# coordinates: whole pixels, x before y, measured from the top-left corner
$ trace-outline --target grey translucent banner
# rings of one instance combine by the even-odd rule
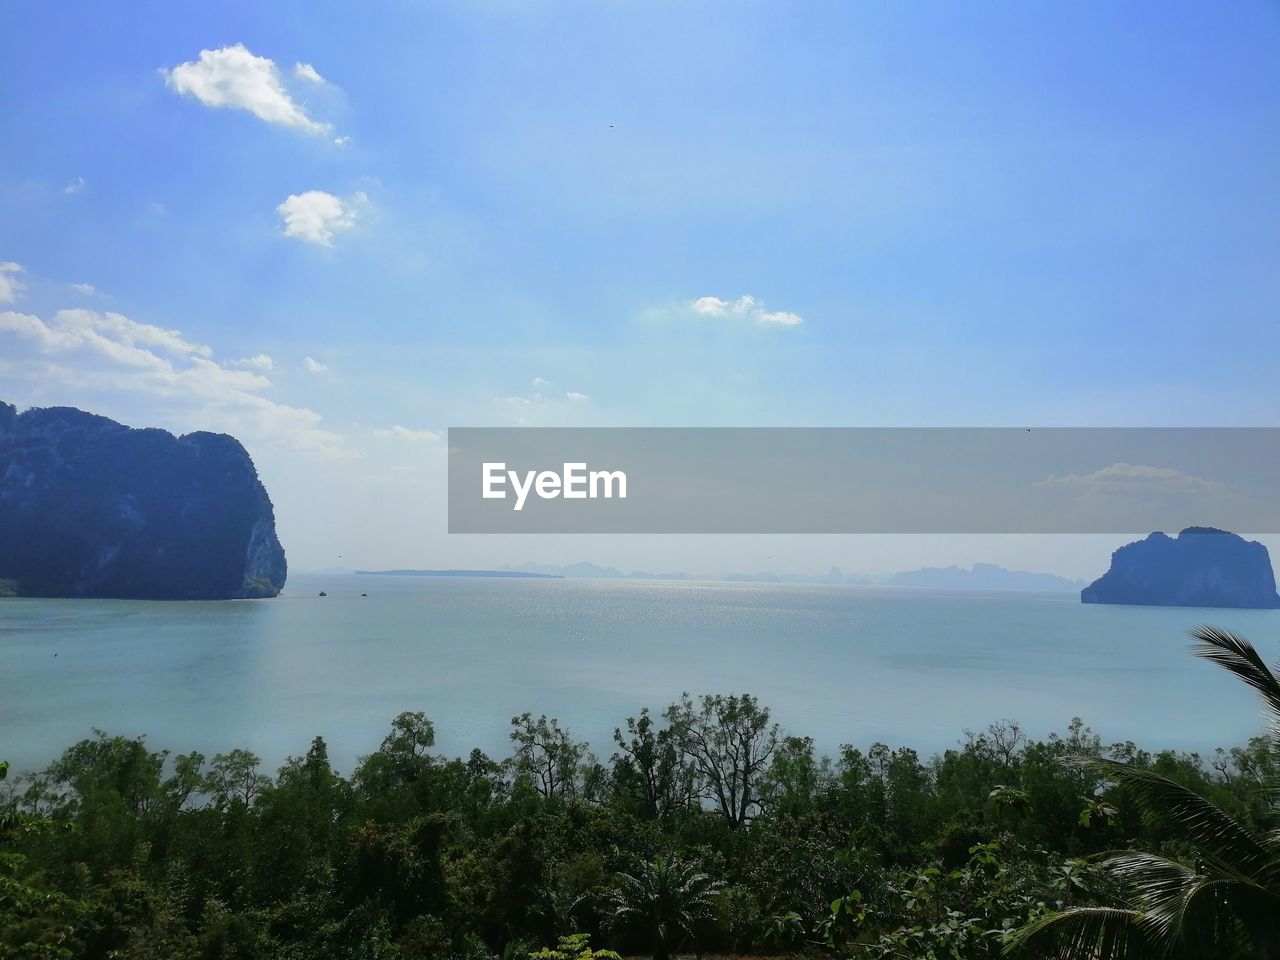
[[[457,533],[1133,533],[1210,526],[1251,534],[1280,533],[1280,428],[878,428],[454,428],[449,430],[449,531]]]

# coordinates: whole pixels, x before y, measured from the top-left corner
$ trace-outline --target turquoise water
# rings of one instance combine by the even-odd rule
[[[752,691],[791,733],[813,736],[822,749],[882,740],[931,752],[953,745],[964,732],[1009,717],[1041,736],[1079,715],[1108,739],[1193,749],[1240,743],[1262,729],[1255,702],[1238,682],[1188,654],[1184,630],[1204,621],[1244,632],[1273,659],[1280,639],[1280,612],[1084,606],[1070,595],[971,594],[843,587],[705,583],[432,579],[353,577],[293,577],[284,596],[272,601],[170,603],[18,599],[0,601],[0,755],[22,770],[41,765],[95,727],[124,735],[147,734],[153,746],[212,753],[247,746],[275,765],[322,734],[341,768],[376,747],[397,712],[422,709],[436,722],[440,749],[453,753],[477,747],[505,756],[509,719],[526,710],[554,715],[606,757],[613,728],[646,705],[659,709],[681,693]]]

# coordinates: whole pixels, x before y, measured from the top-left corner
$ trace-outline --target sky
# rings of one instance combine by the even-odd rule
[[[279,532],[294,567],[492,566],[586,560],[628,568],[871,572],[979,559],[1084,577],[1099,573],[1116,541],[1094,537],[468,537],[446,534],[444,433],[450,426],[1273,426],[1280,399],[1280,269],[1280,6],[1273,2],[1080,4],[476,0],[274,3],[12,3],[4,7],[0,63],[0,398],[22,406],[75,405],[133,424],[230,432],[245,442],[276,505]]]

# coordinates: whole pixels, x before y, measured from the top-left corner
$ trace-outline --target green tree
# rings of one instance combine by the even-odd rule
[[[626,735],[619,729],[614,730],[614,740],[618,748],[612,759],[614,786],[632,800],[640,816],[646,819],[661,820],[688,809],[697,797],[695,769],[681,751],[674,732],[670,727],[657,728],[647,707],[638,716],[626,719]]]
[[[224,808],[236,804],[246,807],[252,806],[255,801],[271,784],[270,779],[259,772],[261,761],[257,755],[245,749],[234,749],[227,753],[215,755],[211,763],[211,770],[203,777],[202,790],[211,796],[215,803]]]
[[[694,934],[697,922],[711,916],[722,885],[700,870],[696,862],[665,854],[645,863],[635,872],[618,874],[615,888],[607,898],[610,916],[619,925],[636,925],[652,938],[654,960],[668,960],[685,940]]]
[[[75,922],[83,907],[62,893],[48,888],[37,879],[27,876],[28,858],[15,849],[21,838],[50,833],[58,828],[53,821],[11,810],[0,812],[0,919],[0,957],[22,960],[40,958],[51,960],[73,956]],[[0,782],[6,780],[9,768],[8,761],[0,763]]]
[[[514,760],[517,776],[525,777],[535,790],[544,797],[572,801],[579,799],[583,791],[582,765],[587,753],[588,744],[574,742],[568,731],[560,727],[558,720],[542,715],[536,720],[527,712],[510,720],[513,728],[509,738],[517,745]]]
[[[702,797],[715,805],[731,827],[738,827],[754,818],[763,808],[762,784],[772,758],[779,745],[780,733],[778,725],[770,721],[770,711],[750,695],[704,695],[696,703],[687,694],[666,710],[665,716],[682,751],[697,771]]]

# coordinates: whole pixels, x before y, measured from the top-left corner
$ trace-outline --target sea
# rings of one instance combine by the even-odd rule
[[[1222,670],[1191,655],[1186,630],[1204,622],[1244,633],[1273,661],[1280,645],[1280,612],[1084,605],[1072,594],[958,592],[826,585],[332,575],[292,577],[279,599],[251,601],[185,602],[0,599],[0,756],[19,771],[38,769],[95,730],[146,738],[151,748],[211,755],[238,747],[253,750],[270,768],[305,752],[313,737],[323,736],[339,770],[377,748],[397,713],[422,710],[435,724],[439,752],[464,756],[477,747],[497,758],[508,756],[511,719],[524,712],[556,718],[604,759],[612,753],[612,731],[646,706],[657,713],[683,693],[751,693],[789,734],[811,737],[821,752],[834,753],[842,744],[910,746],[926,756],[958,745],[967,731],[1014,719],[1032,736],[1046,736],[1080,717],[1108,742],[1131,740],[1144,747],[1202,751],[1240,744],[1263,731],[1264,721],[1250,692]]]

